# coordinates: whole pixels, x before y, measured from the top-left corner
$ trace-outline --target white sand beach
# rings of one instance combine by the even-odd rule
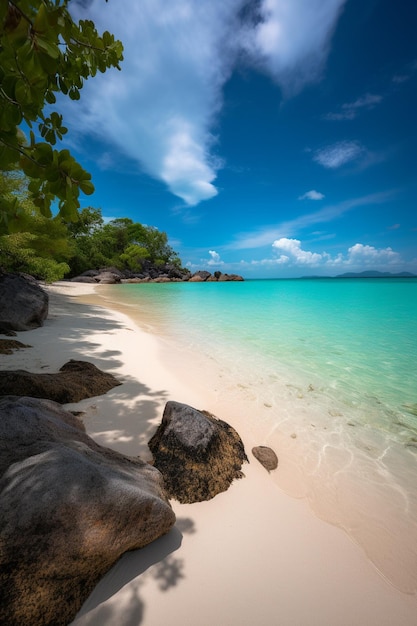
[[[206,382],[202,371],[186,377],[187,365],[180,351],[166,360],[161,340],[140,327],[124,312],[108,309],[99,293],[100,287],[71,283],[59,283],[47,287],[50,297],[50,312],[44,327],[18,334],[17,339],[32,346],[3,358],[3,368],[55,373],[69,358],[87,360],[118,378],[123,384],[102,396],[65,406],[85,412],[82,417],[88,433],[99,443],[129,455],[150,459],[147,443],[159,424],[166,401],[173,400],[211,411],[234,427],[242,437],[250,463],[243,466],[245,478],[234,482],[227,491],[206,502],[184,505],[170,501],[178,519],[176,525],[168,534],[143,549],[125,554],[96,587],[73,622],[74,626],[155,626],[168,623],[174,626],[269,626],[274,623],[283,626],[414,626],[417,622],[417,596],[402,593],[384,580],[362,551],[342,530],[319,519],[313,514],[305,500],[292,498],[281,491],[264,468],[251,455],[252,447],[266,442],[256,440],[236,411],[231,415],[218,413],[222,406],[215,392]]]

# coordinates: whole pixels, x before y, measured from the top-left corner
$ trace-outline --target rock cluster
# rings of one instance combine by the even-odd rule
[[[136,273],[126,270],[122,271],[116,268],[104,268],[97,270],[93,269],[85,272],[78,276],[71,278],[71,281],[96,284],[140,283],[157,282],[155,283],[176,282],[211,282],[244,281],[243,277],[236,274],[228,274],[215,271],[212,275],[210,272],[202,270],[198,271],[193,274],[185,269],[180,269],[172,265],[156,266],[149,265],[140,273]]]
[[[122,384],[112,375],[97,368],[94,364],[83,361],[71,360],[60,368],[59,373],[33,373],[21,370],[0,371],[0,396],[6,395],[29,396],[36,398],[45,398],[63,404],[81,401],[83,399],[104,394],[114,387]]]
[[[207,500],[228,489],[233,480],[243,476],[241,469],[243,462],[248,461],[243,444],[237,432],[228,424],[205,411],[199,411],[189,406],[170,400],[166,405],[161,423],[148,445],[153,454],[155,467],[159,469],[164,477],[166,489],[169,496],[183,503],[189,503]]]
[[[0,399],[0,623],[10,626],[64,626],[70,622],[101,577],[126,551],[142,547],[164,534],[174,525],[175,516],[164,492],[162,477],[158,470],[136,458],[130,458],[98,445],[86,434],[80,421],[56,403],[42,399],[7,396]]]

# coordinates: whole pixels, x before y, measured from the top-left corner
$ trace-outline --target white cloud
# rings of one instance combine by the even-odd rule
[[[275,250],[287,252],[287,255],[280,255],[279,259],[283,262],[287,262],[291,261],[298,265],[318,265],[324,258],[323,254],[310,252],[302,249],[301,246],[301,241],[295,239],[281,238],[273,242],[272,246]],[[327,256],[325,252],[324,256]]]
[[[387,264],[394,264],[400,261],[400,255],[389,247],[381,249],[377,249],[373,246],[357,243],[348,249],[348,253],[346,263],[354,265],[364,265]]]
[[[333,275],[349,271],[360,272],[366,269],[395,272],[403,270],[406,265],[399,254],[390,247],[382,248],[376,248],[370,245],[358,243],[350,247],[344,252],[338,252],[332,255],[324,251],[316,252],[304,249],[300,240],[283,237],[273,242],[272,246],[275,256],[244,262],[248,266],[259,266],[272,269],[279,266],[281,272],[289,272],[293,275],[297,275],[301,272],[305,272],[307,267],[314,268],[314,273],[318,272],[323,275]]]
[[[222,261],[220,256],[217,252],[213,250],[209,250],[210,260],[206,263],[210,266],[215,265],[223,265],[223,261]]]
[[[328,169],[336,169],[356,159],[366,151],[358,141],[342,141],[328,146],[315,152],[313,158],[319,164]]]
[[[328,52],[331,35],[345,0],[260,0],[249,12],[247,0],[212,0],[206,3],[199,0],[140,0],[123,0],[123,7],[116,1],[103,5],[102,0],[74,2],[69,6],[77,19],[86,17],[94,21],[99,31],[108,30],[123,41],[125,51],[121,72],[111,70],[85,83],[80,103],[65,103],[65,120],[73,132],[91,133],[134,160],[147,174],[165,183],[170,191],[191,207],[218,194],[215,184],[217,173],[222,164],[215,154],[216,137],[212,135],[212,128],[222,106],[222,88],[245,50],[246,61],[267,71],[288,92],[298,91],[306,84],[319,77]],[[109,164],[108,156],[102,162]]]
[[[282,238],[273,242],[272,247],[281,254],[275,260],[275,262],[296,266],[304,266],[308,265],[318,267],[324,269],[337,268],[338,272],[343,268],[358,271],[364,268],[382,269],[388,266],[396,265],[401,262],[401,256],[390,247],[382,248],[378,249],[370,245],[359,243],[349,247],[346,254],[338,252],[334,257],[324,251],[319,253],[306,250],[301,247],[301,241],[297,239]]]
[[[324,199],[325,195],[320,192],[315,191],[317,190],[311,190],[298,197],[299,200],[303,200],[307,199],[316,201]]]

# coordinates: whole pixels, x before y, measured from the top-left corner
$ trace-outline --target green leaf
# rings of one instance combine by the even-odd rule
[[[94,184],[90,181],[80,181],[79,186],[82,192],[86,195],[90,195],[94,193],[95,189]]]
[[[57,59],[60,55],[60,51],[57,45],[53,42],[47,40],[37,35],[36,40],[36,44],[38,48],[46,54],[53,59]]]

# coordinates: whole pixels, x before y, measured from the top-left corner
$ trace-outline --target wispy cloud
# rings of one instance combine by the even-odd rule
[[[401,73],[395,74],[392,78],[392,82],[396,84],[400,84],[408,81],[414,76],[417,71],[417,60],[415,60],[410,63],[406,65]]]
[[[382,95],[368,93],[352,102],[343,104],[340,110],[341,111],[329,113],[324,116],[325,119],[334,121],[345,120],[354,120],[360,112],[375,108],[383,99]]]
[[[331,36],[346,0],[261,0],[259,9],[260,19],[250,36],[247,47],[253,58],[271,74],[287,94],[297,93],[305,84],[317,81],[320,77],[329,50]]]
[[[325,147],[316,151],[312,159],[327,169],[336,169],[348,163],[357,159],[366,152],[364,147],[357,141],[342,141]]]
[[[317,190],[311,190],[298,197],[299,200],[307,200],[305,199],[316,201],[324,199],[325,195],[320,192],[315,191]]]
[[[274,240],[297,234],[301,230],[316,224],[327,224],[340,217],[346,213],[358,207],[384,203],[391,199],[395,192],[393,191],[387,191],[354,198],[337,204],[326,206],[319,210],[312,213],[302,215],[292,220],[287,221],[280,224],[268,226],[249,233],[243,233],[237,236],[235,240],[225,248],[232,249],[253,249],[271,245]]]
[[[345,0],[259,0],[249,12],[247,0],[212,0],[206,3],[199,0],[143,0],[139,3],[134,0],[123,0],[123,7],[116,1],[103,5],[102,0],[92,0],[88,2],[72,2],[70,7],[76,18],[85,17],[94,21],[99,30],[109,30],[122,40],[125,48],[122,72],[110,71],[86,83],[80,102],[65,104],[69,112],[65,119],[73,130],[96,135],[112,149],[133,159],[145,173],[165,183],[170,191],[191,207],[216,195],[215,179],[222,162],[216,154],[217,140],[213,133],[214,122],[222,107],[222,89],[237,63],[243,59],[267,72],[289,93],[299,91],[305,84],[318,79],[328,52],[332,33]],[[108,157],[102,161],[106,168],[110,166]]]

